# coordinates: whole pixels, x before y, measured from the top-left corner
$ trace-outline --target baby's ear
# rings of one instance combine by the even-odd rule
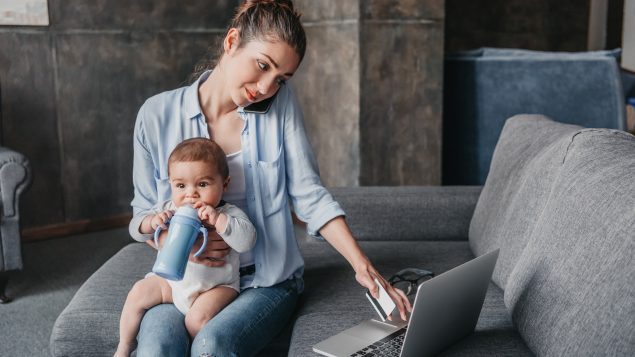
[[[231,178],[229,175],[224,182],[223,185],[223,192],[227,192],[226,191],[231,180]]]

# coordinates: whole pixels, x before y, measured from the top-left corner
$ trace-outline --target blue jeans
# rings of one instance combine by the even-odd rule
[[[138,342],[136,357],[187,356],[191,349],[191,356],[254,356],[274,338],[288,322],[293,313],[299,296],[297,279],[291,279],[271,287],[263,288],[249,288],[242,291],[236,299],[206,324],[190,344],[190,338],[184,324],[184,316],[171,304],[164,304],[156,306],[147,311],[142,321],[137,338]]]

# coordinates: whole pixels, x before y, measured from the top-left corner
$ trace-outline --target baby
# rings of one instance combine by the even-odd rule
[[[239,293],[239,253],[247,251],[255,244],[256,230],[244,212],[235,206],[220,200],[230,181],[225,153],[215,142],[204,138],[187,139],[175,147],[168,160],[168,174],[171,186],[172,200],[165,203],[155,214],[146,216],[141,224],[139,229],[141,233],[154,233],[158,226],[167,229],[167,223],[176,208],[188,203],[198,210],[199,218],[210,231],[214,229],[232,249],[226,259],[226,264],[221,267],[209,267],[188,261],[184,277],[182,281],[172,281],[164,279],[152,273],[147,274],[145,278],[135,283],[128,295],[122,311],[120,323],[120,340],[115,356],[129,356],[135,345],[136,336],[144,313],[153,306],[164,303],[173,303],[185,316],[185,325],[190,335],[194,337],[206,323],[232,301]]]

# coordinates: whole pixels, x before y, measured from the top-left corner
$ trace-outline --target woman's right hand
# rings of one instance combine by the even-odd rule
[[[210,229],[208,237],[208,243],[206,247],[198,257],[193,256],[201,247],[203,240],[198,238],[191,249],[189,260],[195,263],[202,264],[209,267],[219,267],[225,265],[225,259],[230,251],[230,247],[220,236],[216,231]]]

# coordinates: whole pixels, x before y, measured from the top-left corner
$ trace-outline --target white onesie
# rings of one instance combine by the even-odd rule
[[[215,209],[227,215],[228,221],[227,226],[224,232],[217,232],[232,249],[225,259],[225,265],[218,267],[209,267],[189,261],[188,260],[183,279],[179,281],[167,280],[172,290],[173,304],[185,315],[194,301],[200,294],[217,286],[226,286],[234,289],[239,292],[240,283],[239,268],[239,254],[248,251],[254,246],[256,238],[256,230],[244,212],[233,204],[225,203]],[[169,202],[164,209],[176,209],[173,203]]]

